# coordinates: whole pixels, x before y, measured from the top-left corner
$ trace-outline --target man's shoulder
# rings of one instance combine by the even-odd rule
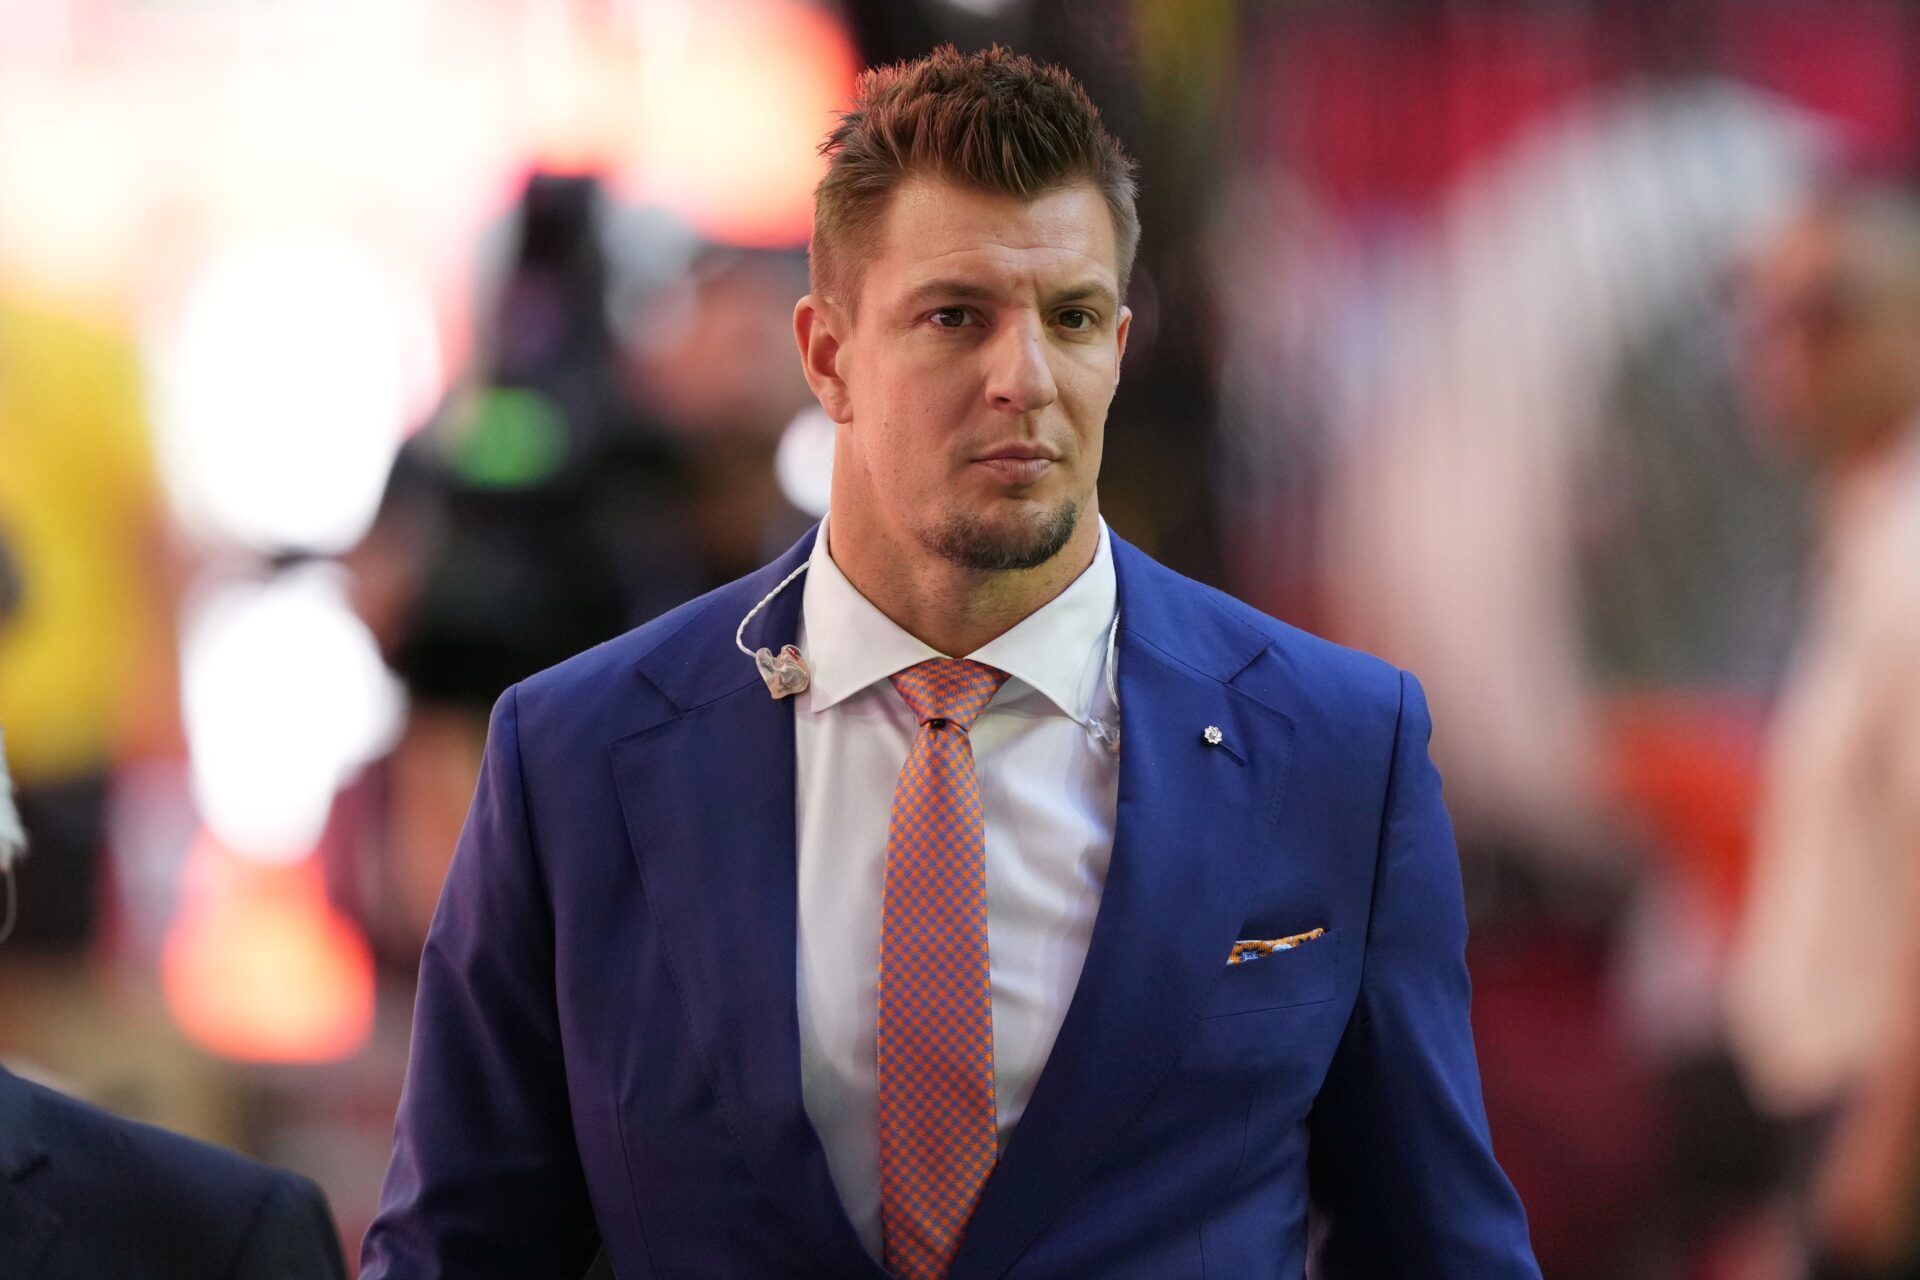
[[[715,588],[648,621],[523,680],[514,689],[522,722],[559,720],[579,729],[610,716],[609,730],[631,722],[637,707],[644,721],[649,712],[664,713],[759,681],[752,658],[735,650],[735,633],[742,619],[804,559],[812,544],[810,532],[778,559],[749,574]],[[798,610],[797,584],[780,596],[781,612]],[[768,643],[757,621],[749,644]]]
[[[26,1093],[37,1134],[46,1145],[51,1160],[84,1162],[95,1168],[137,1178],[152,1185],[203,1190],[217,1197],[258,1198],[274,1183],[285,1180],[311,1187],[307,1180],[228,1149],[120,1115],[42,1085],[15,1077],[12,1085]]]
[[[272,1229],[269,1210],[284,1218],[332,1222],[323,1195],[310,1180],[213,1144],[130,1119],[18,1076],[0,1074],[0,1087],[13,1095],[6,1109],[13,1123],[23,1126],[12,1139],[32,1145],[31,1190],[49,1199],[72,1224],[89,1224],[101,1244],[166,1246],[174,1257],[230,1258],[260,1228]],[[315,1255],[313,1269],[299,1274],[321,1274],[324,1255]],[[318,1248],[325,1237],[315,1233]]]
[[[713,589],[634,627],[520,681],[520,696],[538,702],[593,702],[636,683],[636,673],[656,665],[682,666],[691,658],[707,662],[733,649],[733,629],[764,594],[778,562]],[[740,683],[752,683],[756,669],[748,655],[735,652]]]
[[[573,698],[593,699],[604,695],[608,684],[628,677],[664,646],[683,638],[688,629],[717,626],[712,617],[742,595],[744,585],[754,580],[753,574],[711,590],[656,617],[526,678],[518,687],[524,695],[546,701]]]
[[[1380,657],[1326,638],[1275,617],[1225,591],[1179,573],[1135,548],[1125,547],[1121,561],[1139,589],[1134,594],[1152,596],[1150,625],[1157,635],[1176,637],[1179,648],[1198,656],[1191,664],[1277,705],[1326,704],[1330,710],[1397,708],[1401,697],[1401,671]]]

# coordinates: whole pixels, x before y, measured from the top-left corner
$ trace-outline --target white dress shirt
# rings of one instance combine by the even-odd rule
[[[892,796],[919,724],[887,677],[940,654],[896,625],[854,587],[831,559],[824,520],[804,580],[800,647],[812,671],[809,687],[796,698],[798,866],[798,1010],[804,1104],[821,1139],[839,1195],[870,1253],[881,1257],[875,1037],[885,871]],[[1118,723],[1104,680],[1109,631],[1117,605],[1109,535],[1103,521],[1095,559],[1059,596],[968,657],[1010,673],[970,732],[984,814],[998,1126],[1002,1148],[1016,1126],[1056,1037],[1081,971],[1110,861],[1118,783],[1118,758],[1092,735],[1094,718]]]

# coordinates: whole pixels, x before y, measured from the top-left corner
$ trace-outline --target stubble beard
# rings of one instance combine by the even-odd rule
[[[1069,497],[1031,520],[1016,522],[1010,526],[963,512],[950,513],[921,537],[924,545],[952,563],[969,570],[984,572],[1024,571],[1038,568],[1056,556],[1069,542],[1077,526],[1080,508],[1077,500]]]

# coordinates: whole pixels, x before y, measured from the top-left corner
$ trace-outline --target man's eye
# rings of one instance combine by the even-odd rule
[[[930,317],[935,326],[950,329],[964,327],[969,318],[964,307],[945,307],[934,311]]]
[[[1070,308],[1060,313],[1059,320],[1062,325],[1071,330],[1085,331],[1096,326],[1096,319],[1092,312],[1082,308]]]

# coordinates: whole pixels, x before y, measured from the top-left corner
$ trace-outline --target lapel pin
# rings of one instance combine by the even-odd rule
[[[1216,725],[1209,725],[1204,729],[1202,737],[1206,744],[1210,746],[1220,746],[1223,740],[1222,730]]]

